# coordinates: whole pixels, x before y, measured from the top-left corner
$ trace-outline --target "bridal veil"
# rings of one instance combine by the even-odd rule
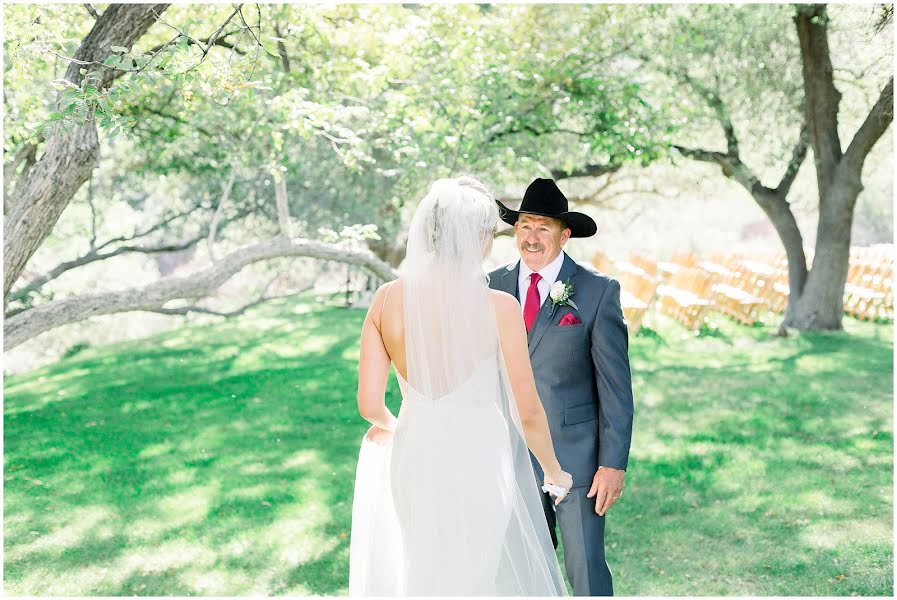
[[[350,595],[566,595],[566,589],[552,544],[499,341],[497,319],[482,262],[490,249],[499,214],[495,201],[483,185],[471,178],[437,180],[417,208],[410,227],[406,257],[402,270],[407,381],[398,376],[403,398],[395,436],[388,447],[363,441],[357,470],[350,555]]]

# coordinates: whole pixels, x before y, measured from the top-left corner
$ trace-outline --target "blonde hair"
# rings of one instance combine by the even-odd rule
[[[469,176],[436,180],[421,203],[419,210],[423,210],[427,233],[427,250],[433,253],[438,260],[453,260],[474,250],[481,253],[493,236],[496,229],[499,213],[497,205],[491,192],[481,181]],[[462,248],[458,244],[476,244],[477,248]]]

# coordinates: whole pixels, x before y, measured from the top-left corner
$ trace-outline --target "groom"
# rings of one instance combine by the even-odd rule
[[[621,497],[630,446],[633,411],[627,328],[620,305],[620,285],[616,280],[578,266],[562,249],[570,237],[590,237],[598,231],[595,222],[585,214],[568,211],[568,201],[552,179],[537,179],[527,188],[519,211],[510,210],[498,201],[502,219],[514,227],[517,246],[521,259],[490,273],[490,287],[515,295],[521,303],[536,386],[545,409],[558,461],[573,477],[573,488],[558,506],[544,493],[543,505],[554,545],[557,546],[556,527],[560,527],[566,571],[576,596],[613,595],[612,576],[604,555],[605,513]],[[569,283],[567,298],[552,286],[557,282]],[[532,460],[540,487],[544,476],[537,461]]]

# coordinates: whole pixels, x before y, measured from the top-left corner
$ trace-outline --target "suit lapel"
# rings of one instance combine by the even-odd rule
[[[546,298],[537,316],[536,320],[528,334],[528,348],[531,355],[541,339],[549,328],[553,319],[559,315],[556,309],[551,318],[549,316],[552,311],[553,302],[550,298]],[[556,281],[565,281],[574,275],[577,270],[577,264],[565,253],[564,260]]]
[[[501,274],[501,278],[497,285],[499,289],[519,299],[518,292],[518,282],[520,261],[518,260],[516,264],[508,266],[505,271]]]

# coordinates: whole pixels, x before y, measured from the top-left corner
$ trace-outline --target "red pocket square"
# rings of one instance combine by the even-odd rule
[[[566,313],[559,322],[559,326],[563,326],[574,325],[582,322],[572,313]]]

